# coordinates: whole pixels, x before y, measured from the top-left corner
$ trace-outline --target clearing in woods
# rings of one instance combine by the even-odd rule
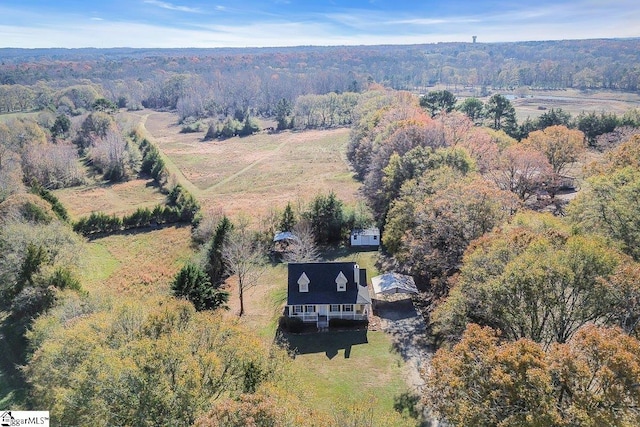
[[[339,198],[348,204],[355,202],[359,185],[354,179],[345,158],[345,150],[348,142],[349,128],[295,132],[287,131],[275,134],[262,133],[247,137],[203,142],[204,132],[181,134],[174,114],[146,110],[140,112],[141,120],[149,138],[158,146],[169,162],[169,168],[182,183],[182,177],[187,180],[187,188],[193,192],[205,209],[221,209],[232,216],[241,212],[248,213],[253,217],[265,215],[274,207],[283,208],[287,202],[308,201],[318,194],[334,191]]]
[[[160,150],[170,173],[200,201],[204,211],[223,211],[232,218],[243,212],[256,220],[265,216],[274,208],[283,209],[287,202],[306,203],[318,194],[327,194],[332,191],[347,204],[356,203],[359,184],[354,179],[346,160],[345,155],[349,132],[348,128],[295,132],[287,131],[275,134],[262,133],[247,137],[203,142],[204,132],[182,134],[175,114],[148,110],[133,113],[125,113]],[[73,220],[97,211],[120,216],[144,207],[150,208],[165,201],[165,197],[150,179],[133,179],[127,182],[111,184],[100,181],[91,181],[85,185],[57,190],[55,194],[67,208]]]

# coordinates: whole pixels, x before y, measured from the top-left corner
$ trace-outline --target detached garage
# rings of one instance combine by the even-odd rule
[[[351,233],[351,246],[373,246],[378,247],[380,244],[380,232],[379,228],[375,227],[374,228],[362,229],[354,229]]]

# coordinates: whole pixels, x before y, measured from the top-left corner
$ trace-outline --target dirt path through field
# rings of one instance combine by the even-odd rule
[[[256,160],[252,163],[239,171],[215,184],[209,187],[206,191],[210,193],[217,188],[222,186],[227,183],[239,177],[247,172],[259,164],[267,159],[272,158],[286,146],[292,141],[290,139],[286,139],[276,147],[273,151],[269,152]]]

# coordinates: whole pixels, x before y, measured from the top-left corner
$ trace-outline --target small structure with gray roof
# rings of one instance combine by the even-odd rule
[[[401,293],[408,294],[418,294],[418,290],[415,284],[413,277],[393,272],[389,272],[372,278],[372,284],[375,295],[384,295]]]

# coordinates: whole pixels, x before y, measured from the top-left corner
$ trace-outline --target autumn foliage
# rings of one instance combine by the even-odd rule
[[[32,342],[37,348],[25,369],[31,388],[31,401],[34,407],[47,407],[56,424],[67,425],[89,424],[116,425],[144,425],[150,420],[171,419],[175,424],[190,425],[218,399],[239,397],[242,393],[253,392],[268,381],[276,381],[287,364],[287,354],[266,344],[237,325],[211,312],[196,312],[193,306],[185,301],[159,299],[155,301],[119,303],[108,308],[90,301],[77,306],[73,312],[70,305],[59,309],[56,317],[45,317],[37,321],[30,335]]]
[[[443,418],[457,426],[499,425],[504,426],[572,426],[576,425],[595,426],[633,426],[640,422],[638,407],[640,400],[640,343],[616,328],[606,328],[590,325],[584,327],[567,343],[554,345],[546,352],[540,344],[525,338],[514,341],[502,341],[500,335],[490,328],[471,324],[466,329],[460,342],[449,349],[440,349],[433,358],[431,369],[426,374],[427,388],[425,399]]]

